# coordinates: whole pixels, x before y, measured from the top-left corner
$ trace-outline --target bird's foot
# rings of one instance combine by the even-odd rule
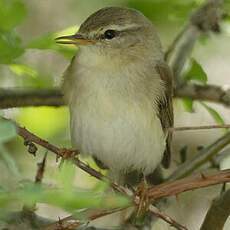
[[[145,177],[143,179],[138,186],[136,192],[136,196],[140,199],[138,199],[139,201],[137,207],[136,216],[139,217],[145,214],[149,207],[150,201],[149,202],[148,191],[148,184]]]
[[[74,157],[80,153],[76,150],[71,149],[61,148],[59,152],[59,156],[62,157],[64,158],[62,159],[69,159]]]

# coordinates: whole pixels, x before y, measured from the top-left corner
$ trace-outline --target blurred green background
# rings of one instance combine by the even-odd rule
[[[30,0],[0,0],[0,88],[50,88],[60,86],[63,73],[73,55],[77,52],[77,48],[55,45],[54,38],[60,35],[76,32],[81,23],[92,13],[100,8],[107,6],[125,6],[135,8],[143,12],[154,23],[158,30],[165,50],[186,23],[193,10],[200,6],[204,1],[200,0],[103,0],[67,0],[63,1],[51,0],[42,1]],[[229,65],[230,55],[230,23],[226,20],[222,25],[222,31],[221,35],[207,34],[198,41],[192,56],[197,61],[191,61],[192,71],[199,75],[195,80],[201,84],[210,83],[225,86],[230,86],[230,69]],[[22,140],[15,135],[13,129],[7,125],[0,127],[0,186],[15,187],[20,181],[33,180],[36,172],[36,162],[41,161],[46,151],[40,147],[36,158],[28,154]],[[22,108],[1,110],[1,115],[12,118],[36,134],[61,147],[70,147],[68,108],[64,107],[57,108],[47,107],[38,107],[34,108]],[[176,125],[196,125],[230,122],[229,110],[218,105],[208,103],[204,106],[196,102],[175,100],[175,115]],[[189,146],[191,155],[195,153],[197,146],[208,144],[223,134],[223,129],[210,132],[205,131],[180,134],[176,134],[174,140],[175,153],[185,145]],[[47,168],[45,175],[44,182],[48,184],[55,184],[58,165],[55,161],[55,157],[49,154]],[[80,170],[76,169],[74,180],[78,187],[87,188],[93,188],[97,182]],[[44,215],[48,213],[47,209],[43,208],[40,212]],[[230,8],[227,0],[225,6],[227,13]],[[55,217],[59,211],[50,215]],[[91,165],[95,166],[92,161],[89,161]]]

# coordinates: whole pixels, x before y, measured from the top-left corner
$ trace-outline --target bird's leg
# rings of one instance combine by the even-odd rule
[[[140,197],[139,198],[138,206],[137,207],[136,216],[139,217],[143,215],[148,209],[149,204],[148,189],[148,184],[145,176],[143,176],[143,178],[139,185],[138,186],[136,192],[136,196]]]

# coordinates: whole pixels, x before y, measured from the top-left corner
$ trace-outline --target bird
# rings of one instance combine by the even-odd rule
[[[170,163],[172,135],[167,129],[173,126],[173,117],[172,96],[173,92],[172,73],[164,58],[162,47],[157,31],[151,21],[140,12],[135,9],[111,6],[98,10],[87,18],[81,25],[76,34],[58,37],[57,42],[61,44],[72,44],[78,46],[78,50],[64,74],[62,89],[70,111],[70,128],[72,145],[84,156],[92,156],[100,168],[108,169],[113,180],[120,184],[129,184],[128,179],[136,174],[138,179],[150,177],[162,164],[167,169]]]

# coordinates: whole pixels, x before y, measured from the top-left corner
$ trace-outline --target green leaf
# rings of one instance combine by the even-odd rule
[[[200,102],[201,105],[206,109],[207,109],[207,110],[213,118],[216,123],[220,125],[226,124],[225,123],[225,122],[221,115],[214,109],[207,105],[206,103]]]
[[[89,208],[98,209],[108,209],[113,208],[128,207],[131,203],[130,199],[126,197],[117,194],[111,193],[96,193],[89,190],[76,189],[72,188],[67,195],[62,189],[58,188],[52,188],[49,186],[39,185],[32,183],[27,183],[27,184],[12,191],[12,188],[9,192],[2,190],[0,193],[0,205],[6,205],[13,204],[17,201],[27,205],[30,205],[38,202],[57,206],[64,209],[64,210],[74,212],[79,209]]]
[[[26,15],[26,8],[22,1],[20,0],[0,0],[0,30],[9,30],[13,28],[22,22]]]
[[[194,80],[202,83],[205,84],[207,83],[208,79],[207,75],[199,63],[194,59],[192,59],[191,64],[191,66],[187,73],[186,73],[184,78],[187,82],[188,81]]]
[[[7,121],[0,119],[0,143],[3,143],[8,141],[15,137],[17,134],[15,125],[12,122],[8,121]]]
[[[0,30],[0,63],[5,64],[11,64],[14,60],[15,59],[20,56],[24,53],[24,49],[22,46],[20,38],[17,35],[14,31],[9,32]]]
[[[184,107],[187,112],[193,113],[194,112],[194,108],[193,107],[194,101],[192,99],[188,98],[184,98],[182,99],[183,105]]]
[[[98,208],[102,209],[109,208],[113,208],[126,207],[130,204],[130,200],[127,198],[113,193],[109,194],[101,193],[95,193],[91,191],[87,190],[83,191],[79,190],[70,190],[68,194],[63,191],[64,190],[56,189],[43,189],[41,193],[36,195],[32,194],[32,199],[30,199],[30,202],[36,202],[45,203],[57,206],[64,209],[68,211],[73,211],[78,209],[89,208]],[[28,196],[26,196],[25,199],[28,199]]]
[[[33,78],[37,78],[38,76],[38,72],[34,69],[26,65],[20,64],[12,64],[10,65],[9,66],[10,70],[14,73],[19,76],[28,76]]]

